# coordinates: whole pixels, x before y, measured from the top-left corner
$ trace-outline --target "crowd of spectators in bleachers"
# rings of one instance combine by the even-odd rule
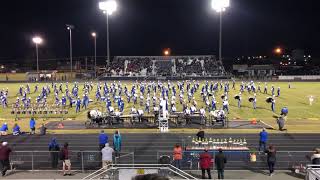
[[[142,70],[147,69],[147,74],[152,72],[152,59],[148,57],[138,57],[136,58],[126,59],[127,63],[128,62],[126,70],[126,72],[137,73],[139,74]]]
[[[188,75],[186,76],[195,75],[199,76],[212,75],[223,75],[224,69],[222,63],[216,60],[215,56],[182,56],[180,57],[173,57],[167,60],[159,59],[155,57],[116,57],[111,63],[108,72],[114,75],[125,75],[129,76],[133,75],[137,76],[142,75],[151,75],[154,71],[158,75],[165,76],[178,75]]]
[[[173,75],[172,68],[175,65],[171,62],[173,61],[156,61],[155,64],[155,71],[157,75],[164,76],[171,76]]]
[[[202,74],[204,70],[204,69],[201,63],[202,59],[200,58],[194,57],[196,58],[182,57],[184,58],[180,58],[176,59],[176,63],[177,73],[180,74],[185,73],[187,75],[198,74]]]
[[[216,60],[217,59],[213,56],[200,56],[198,57],[188,57],[180,58],[176,59],[177,73],[186,73],[186,75],[190,75],[194,74],[201,75],[221,75],[225,71],[221,62]]]

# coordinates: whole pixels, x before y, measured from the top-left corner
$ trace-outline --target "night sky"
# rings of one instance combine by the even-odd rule
[[[118,11],[110,17],[110,41],[111,55],[162,55],[162,48],[171,48],[173,55],[192,55],[217,54],[218,46],[219,15],[211,9],[210,0],[118,0]],[[40,47],[42,58],[68,57],[69,48],[68,39],[68,33],[64,24],[72,24],[76,27],[73,32],[74,57],[93,55],[93,40],[89,33],[95,30],[98,34],[98,56],[106,56],[106,17],[98,8],[98,0],[2,0],[0,11],[0,61],[11,59],[17,60],[34,56],[34,46],[30,38],[35,35],[41,35],[46,42]],[[223,14],[223,57],[233,57],[245,55],[269,55],[274,47],[281,46],[288,50],[299,48],[315,56],[320,57],[320,21],[319,0],[231,0],[231,7]]]

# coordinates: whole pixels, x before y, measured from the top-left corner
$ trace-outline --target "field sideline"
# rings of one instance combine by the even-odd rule
[[[230,89],[229,96],[230,111],[229,120],[238,119],[250,119],[255,118],[259,120],[262,120],[275,127],[276,127],[275,121],[269,104],[264,101],[270,95],[272,83],[275,87],[275,88],[280,87],[281,91],[280,97],[276,97],[276,112],[279,113],[282,107],[286,106],[289,110],[288,121],[288,126],[297,131],[305,132],[309,131],[313,132],[317,130],[312,127],[320,126],[320,103],[318,103],[318,97],[320,97],[320,83],[316,82],[291,82],[291,89],[288,88],[288,82],[268,82],[268,94],[257,93],[257,108],[255,111],[252,107],[252,103],[248,101],[249,94],[245,91],[242,95],[242,106],[240,110],[237,106],[237,102],[233,97],[239,92],[240,82],[237,82],[235,90]],[[20,85],[26,86],[27,83],[0,83],[0,88],[3,89],[9,88],[9,96],[8,98],[9,108],[0,108],[0,120],[3,122],[8,122],[10,127],[14,122],[16,116],[11,114],[11,108],[17,97],[18,89]],[[69,110],[69,114],[64,117],[65,119],[69,118],[72,119],[84,121],[87,119],[87,114],[85,110],[81,109],[81,113],[77,114],[75,112],[75,108]],[[89,105],[89,109],[97,109],[105,111],[105,103],[95,101],[95,97],[96,86],[94,86],[94,90],[90,94],[90,99],[94,99],[94,102]],[[24,131],[28,131],[28,120],[31,115],[18,115],[21,120],[17,121]],[[200,87],[195,96],[199,108],[204,105],[200,92],[204,81],[202,81]],[[36,97],[39,93],[33,93],[34,89],[35,83],[30,83],[31,91],[32,92],[29,96],[32,98],[32,102],[34,102]],[[58,120],[63,119],[60,115],[48,115],[45,121]],[[220,108],[222,102],[220,97],[223,93],[223,91],[218,91],[215,96],[218,102],[217,107]],[[125,114],[129,113],[131,106],[132,108],[133,103],[128,104],[125,97]],[[312,94],[315,98],[314,104],[310,107],[308,97]],[[48,104],[53,104],[54,100],[54,96],[52,92],[48,98]],[[123,80],[122,85],[127,84],[128,90],[131,91],[131,82]],[[45,119],[43,116],[39,117],[35,116],[38,121],[38,125]],[[83,83],[80,83],[79,94],[82,98],[82,88]],[[178,96],[177,98],[177,110],[181,111],[182,107],[178,102]],[[39,83],[39,90],[46,83]],[[261,88],[263,92],[264,83],[261,83]],[[69,83],[69,90],[73,85]],[[138,110],[140,105],[135,105]],[[47,84],[51,86],[51,82]],[[115,107],[114,102],[113,105]]]

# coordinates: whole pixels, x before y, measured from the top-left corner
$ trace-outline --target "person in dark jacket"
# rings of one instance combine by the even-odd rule
[[[9,147],[7,147],[8,142],[2,142],[2,144],[0,146],[0,162],[2,169],[1,168],[2,172],[2,176],[5,176],[6,172],[6,171],[10,169],[10,162],[9,158],[10,154],[12,151]]]
[[[272,145],[270,145],[268,149],[264,152],[267,153],[267,163],[269,168],[270,176],[273,176],[274,174],[274,168],[276,161],[276,151],[274,146]]]
[[[212,156],[208,153],[208,149],[206,148],[204,153],[200,154],[200,167],[202,171],[202,179],[205,179],[205,171],[207,171],[208,175],[208,179],[211,179],[211,174],[210,170],[211,166]]]
[[[51,164],[52,168],[57,168],[58,164],[59,156],[60,147],[58,143],[56,142],[56,138],[52,138],[50,143],[49,144],[49,149],[51,157]]]
[[[218,179],[224,179],[224,173],[225,165],[227,162],[227,160],[224,154],[223,153],[222,149],[220,147],[219,152],[219,153],[215,155],[215,165],[218,172]]]
[[[108,143],[108,138],[107,134],[104,133],[104,130],[101,130],[99,137],[99,147],[100,151],[104,148],[106,143]]]
[[[36,129],[35,125],[36,127],[36,122],[34,118],[32,117],[30,120],[29,124],[30,126],[30,133],[31,135],[35,134],[35,127]]]
[[[203,141],[205,136],[205,133],[203,129],[201,127],[196,135],[199,142],[199,140]]]
[[[40,128],[40,134],[41,136],[46,135],[46,131],[47,129],[43,123]]]
[[[264,153],[265,150],[266,152],[266,145],[268,138],[268,133],[267,133],[265,128],[262,128],[264,129],[260,132],[259,137],[260,135],[259,144],[259,151],[260,153],[262,148]]]

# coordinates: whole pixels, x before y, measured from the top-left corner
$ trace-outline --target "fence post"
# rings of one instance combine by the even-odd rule
[[[159,151],[157,151],[157,157],[156,158],[158,164],[159,162]]]
[[[135,155],[134,154],[135,152],[134,151],[132,152],[133,156],[133,166],[134,168],[135,160]]]
[[[32,162],[32,173],[34,170],[34,154],[32,150],[31,154]]]
[[[82,173],[84,173],[84,159],[83,154],[84,156],[83,151],[81,151],[81,163],[82,169]]]

